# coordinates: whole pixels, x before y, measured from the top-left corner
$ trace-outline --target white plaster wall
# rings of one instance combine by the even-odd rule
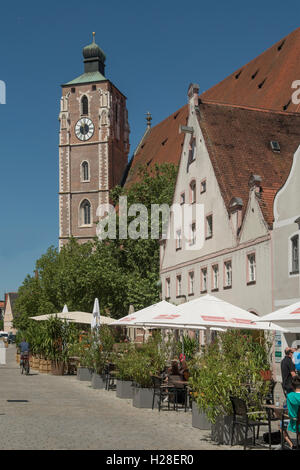
[[[171,238],[166,242],[161,262],[162,298],[166,298],[166,279],[169,278],[171,287],[169,300],[176,304],[191,300],[201,295],[200,282],[201,268],[207,267],[208,275],[208,289],[207,293],[218,296],[229,302],[262,315],[272,312],[272,274],[271,270],[272,262],[270,236],[255,195],[253,190],[250,198],[241,232],[241,239],[239,240],[234,232],[227,210],[225,206],[196,115],[191,99],[188,126],[193,127],[196,140],[196,159],[189,167],[188,173],[187,166],[190,138],[190,134],[186,134],[181,158],[173,202],[179,204],[181,192],[185,192],[185,201],[189,203],[189,186],[192,179],[196,179],[196,202],[204,205],[204,214],[213,213],[213,237],[205,242],[203,247],[198,250],[183,250],[176,251],[176,240]],[[255,285],[247,285],[247,254],[256,251],[256,265],[257,279]],[[232,260],[232,269],[233,283],[231,289],[224,289],[224,281],[223,277],[224,261]],[[212,265],[219,263],[219,288],[218,292],[212,292]],[[195,292],[193,296],[188,296],[188,271],[194,271]],[[183,298],[176,297],[176,277],[181,274]],[[200,182],[206,178],[207,185],[206,193],[200,195]],[[174,229],[171,218],[171,235]]]
[[[274,305],[276,309],[293,303],[300,300],[300,278],[299,274],[291,274],[291,246],[290,237],[298,233],[300,238],[300,233],[298,225],[295,220],[300,217],[300,149],[299,147],[294,156],[293,164],[288,178],[282,189],[278,192],[274,202],[274,211],[275,217],[273,234],[274,256],[274,289],[275,293],[274,300]]]

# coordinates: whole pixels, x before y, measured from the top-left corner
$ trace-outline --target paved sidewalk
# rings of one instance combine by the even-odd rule
[[[130,400],[118,399],[114,391],[96,390],[92,389],[89,382],[79,382],[75,376],[66,376],[60,377],[42,374],[32,370],[30,376],[22,376],[15,361],[15,346],[10,345],[7,351],[7,365],[0,368],[0,449],[71,450],[82,449],[127,450],[163,450],[224,450],[228,449],[241,450],[240,446],[231,447],[214,444],[210,439],[210,431],[201,431],[192,427],[192,417],[190,412],[160,411],[134,408]],[[9,400],[28,400],[18,402]]]

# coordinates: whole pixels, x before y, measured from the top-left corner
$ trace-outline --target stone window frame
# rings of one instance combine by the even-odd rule
[[[79,224],[78,224],[80,228],[92,227],[93,226],[92,207],[91,201],[87,198],[85,198],[80,202],[79,207],[79,213],[78,220]],[[86,216],[84,207],[85,203],[89,203],[89,223],[85,223],[85,218]]]
[[[246,267],[247,285],[252,285],[256,284],[257,278],[257,274],[256,255],[256,251],[251,251],[246,254]],[[253,257],[254,255],[254,279],[251,278],[251,267],[250,258]]]
[[[90,162],[87,160],[83,160],[80,165],[80,180],[81,182],[86,183],[90,182]],[[85,172],[84,170],[84,166],[85,162],[88,166],[88,177],[86,180],[84,177]]]
[[[300,240],[299,231],[297,231],[290,236],[288,240],[289,240],[289,251],[288,256],[289,260],[288,267],[289,271],[289,275],[290,277],[299,276],[300,263],[299,252],[299,248]],[[298,241],[298,246],[297,250],[298,250],[297,254],[298,262],[298,269],[294,269],[294,264],[293,266],[294,261],[293,256],[293,240],[294,240],[297,239]]]

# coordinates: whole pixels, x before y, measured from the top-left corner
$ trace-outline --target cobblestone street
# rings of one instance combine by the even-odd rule
[[[33,370],[29,376],[22,376],[15,360],[15,346],[10,345],[7,351],[7,365],[0,366],[0,449],[66,450],[83,449],[128,450],[163,450],[201,450],[210,449],[219,450],[230,449],[230,447],[216,445],[210,439],[210,431],[201,431],[192,427],[192,417],[190,412],[178,411],[162,411],[134,408],[130,400],[117,398],[115,392],[92,389],[89,382],[79,382],[75,376],[56,376],[41,374]],[[232,449],[237,450],[242,448],[235,445]]]

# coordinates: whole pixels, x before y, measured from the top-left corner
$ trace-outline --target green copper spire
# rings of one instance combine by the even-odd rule
[[[75,79],[65,84],[68,85],[82,83],[87,83],[106,80],[104,73],[105,69],[105,63],[106,57],[104,53],[100,47],[96,44],[95,39],[95,32],[93,32],[93,38],[92,43],[88,45],[83,48],[84,68],[84,73]]]

